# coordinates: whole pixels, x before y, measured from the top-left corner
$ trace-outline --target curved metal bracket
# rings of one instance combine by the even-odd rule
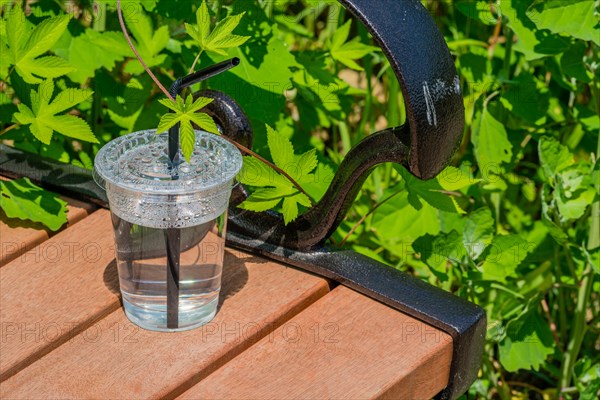
[[[486,317],[481,308],[390,267],[353,252],[331,250],[323,244],[341,223],[365,180],[375,166],[387,162],[400,163],[419,179],[433,178],[446,166],[460,141],[464,125],[464,107],[459,81],[454,64],[444,40],[427,11],[418,0],[340,0],[368,29],[385,53],[399,81],[406,103],[407,123],[403,126],[388,129],[368,136],[347,154],[323,200],[286,227],[281,216],[273,212],[253,213],[236,208],[248,195],[241,184],[233,193],[229,213],[228,243],[333,279],[387,305],[430,324],[450,334],[453,339],[453,356],[448,387],[438,396],[443,399],[454,399],[467,391],[477,374],[485,341]],[[238,135],[232,125],[239,125],[245,118],[234,100],[225,95],[205,92],[197,94],[217,99],[207,109],[221,125],[224,133],[235,140],[242,139],[247,147],[251,142],[251,134],[244,123]]]
[[[422,179],[430,179],[439,173],[447,164],[460,142],[464,126],[464,107],[459,79],[454,63],[442,34],[429,14],[419,0],[339,0],[353,15],[360,19],[382,48],[394,71],[400,84],[406,104],[407,119],[410,132],[410,161],[408,169],[414,175]]]
[[[230,216],[234,230],[248,237],[260,238],[266,242],[292,249],[307,250],[322,246],[343,220],[362,184],[375,165],[387,162],[403,164],[413,174],[422,179],[432,178],[446,166],[460,141],[464,125],[464,107],[457,72],[443,37],[430,16],[419,0],[340,0],[369,30],[386,55],[398,79],[406,102],[407,122],[404,126],[388,129],[367,137],[346,156],[326,194],[318,204],[287,227],[279,215],[272,213],[251,213],[232,207]],[[219,116],[226,135],[238,140],[236,129],[231,129],[230,124],[239,122],[241,117],[230,109],[237,107],[218,104],[236,104],[233,100],[220,97],[208,109],[214,109],[213,116]],[[246,198],[245,193],[242,189],[237,191],[233,203],[234,207]],[[242,136],[247,145],[249,137],[248,131],[244,130]],[[205,92],[203,96],[214,97],[215,93]]]

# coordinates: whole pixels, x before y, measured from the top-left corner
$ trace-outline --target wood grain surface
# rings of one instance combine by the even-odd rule
[[[57,233],[46,229],[40,224],[7,217],[1,209],[0,212],[0,268],[21,255],[43,242]],[[61,196],[62,199],[68,203],[67,214],[68,223],[60,230],[64,230],[86,217],[97,208],[93,205]]]
[[[325,279],[258,257],[227,249],[219,308],[216,318],[204,327],[181,333],[155,333],[138,328],[127,319],[121,307],[114,251],[113,230],[108,210],[99,210],[86,217],[93,206],[73,202],[72,221],[80,221],[52,236],[41,236],[27,228],[0,224],[2,244],[7,240],[28,244],[9,256],[13,259],[0,269],[0,398],[13,399],[59,398],[64,399],[110,398],[221,399],[422,399],[434,397],[447,384],[452,354],[452,339],[441,331],[342,286],[332,289]]]
[[[128,321],[120,308],[7,380],[0,385],[0,397],[13,399],[52,398],[68,399],[173,398],[185,391],[222,365],[241,353],[251,345],[327,293],[330,287],[325,280],[263,259],[236,252],[227,252],[224,271],[220,310],[213,321],[201,328],[181,333],[156,333],[137,328]],[[90,308],[90,303],[78,305],[85,310]],[[82,287],[91,289],[92,284],[82,282]],[[72,307],[78,306],[77,300],[71,299]],[[25,301],[19,308],[30,308]],[[26,320],[30,320],[41,316],[28,316]]]
[[[72,336],[119,307],[118,285],[114,262],[114,242],[109,211],[99,210],[82,221],[50,238],[0,269],[0,315],[1,337],[0,382],[6,378],[68,340]]]
[[[452,354],[452,338],[446,334],[340,285],[326,296],[298,315],[182,395],[179,399],[372,399],[428,399],[440,392],[447,384]]]

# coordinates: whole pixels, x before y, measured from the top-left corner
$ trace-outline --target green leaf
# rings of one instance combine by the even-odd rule
[[[400,166],[394,166],[395,170],[401,175],[405,182],[405,187],[409,194],[408,199],[410,203],[416,210],[420,210],[422,207],[421,199],[425,201],[436,209],[447,212],[464,214],[464,212],[458,205],[452,195],[445,193],[444,189],[436,178],[425,181],[418,179],[411,174],[404,168]]]
[[[62,76],[71,72],[76,69],[67,61],[61,58],[54,56],[45,56],[35,59],[24,59],[20,62],[18,67],[21,72],[26,71],[28,72],[25,74],[32,74],[47,78],[54,78]]]
[[[512,146],[508,138],[507,132],[503,124],[496,120],[485,107],[477,116],[473,123],[473,136],[472,138],[479,167],[481,171],[485,171],[504,162],[509,163],[512,157]]]
[[[466,173],[460,169],[451,166],[446,168],[438,175],[437,179],[441,187],[446,190],[450,191],[454,191],[463,189],[478,183],[482,180],[473,178],[470,174]]]
[[[456,4],[457,9],[462,13],[468,17],[476,20],[486,25],[496,25],[497,21],[497,17],[492,13],[489,1],[480,0],[478,1],[468,0],[464,0],[457,3]]]
[[[84,167],[85,168],[89,170],[93,170],[94,163],[92,159],[86,152],[82,151],[80,151],[79,153],[78,151],[78,156],[82,163]]]
[[[545,320],[534,310],[532,310],[508,324],[506,337],[499,343],[499,350],[500,362],[505,369],[510,372],[515,372],[521,369],[532,369],[537,370],[543,364],[547,357],[554,352],[554,348],[551,331]]]
[[[448,262],[460,263],[465,254],[465,251],[462,240],[462,236],[457,231],[453,230],[448,233],[442,233],[436,236],[427,234],[417,239],[413,244],[413,249],[420,254],[423,261],[436,272],[439,278],[443,279],[446,275]]]
[[[61,115],[57,116],[49,116],[43,117],[40,121],[45,123],[49,127],[65,136],[91,143],[98,143],[98,141],[85,120],[72,115]]]
[[[595,362],[587,357],[585,357],[578,359],[574,367],[575,384],[579,392],[580,400],[596,400],[600,391],[600,363],[596,358]]]
[[[16,63],[22,49],[26,44],[29,33],[29,25],[21,7],[16,5],[10,10],[6,10],[6,22],[7,44],[12,63]]]
[[[192,153],[193,153],[196,140],[196,135],[191,123],[188,119],[185,121],[181,122],[179,127],[181,148],[183,154],[188,162],[190,162]]]
[[[295,157],[297,161],[294,170],[289,172],[298,182],[302,183],[309,177],[311,172],[318,166],[318,161],[316,151],[316,149],[313,149],[303,154]]]
[[[422,209],[417,211],[408,201],[408,193],[402,192],[379,207],[373,218],[372,228],[376,236],[386,248],[391,249],[397,248],[398,254],[405,255],[407,251],[411,249],[410,244],[418,238],[427,234],[433,235],[437,235],[440,231],[438,219],[440,212],[424,202]],[[399,185],[384,191],[383,199],[399,190]]]
[[[31,108],[22,103],[18,105],[19,112],[14,114],[14,120],[23,125],[29,125],[30,132],[39,140],[46,145],[50,144],[54,130],[63,135],[88,142],[98,143],[88,124],[82,119],[73,115],[54,115],[72,107],[88,99],[94,93],[90,90],[72,89],[67,89],[61,92],[51,101],[54,90],[54,83],[49,79],[44,81],[39,85],[38,90],[32,90],[30,95],[31,99]]]
[[[258,149],[267,148],[266,137],[266,125],[270,125],[279,120],[281,114],[286,112],[289,102],[285,90],[290,87],[290,79],[291,71],[301,67],[297,62],[288,45],[279,32],[277,25],[273,25],[257,2],[233,2],[233,10],[247,11],[253,18],[244,18],[240,24],[242,30],[260,32],[260,40],[247,41],[242,47],[229,49],[227,56],[220,56],[213,53],[208,53],[211,60],[216,63],[232,57],[238,57],[241,61],[239,66],[212,78],[210,82],[211,89],[222,91],[232,96],[249,117],[254,130],[254,146]]]
[[[281,201],[282,195],[282,191],[278,188],[262,188],[264,189],[259,189],[250,195],[239,207],[246,210],[256,212],[261,212],[270,210],[276,207]]]
[[[332,58],[352,69],[360,71],[364,70],[355,60],[361,59],[371,52],[378,50],[378,48],[361,43],[358,37],[348,42],[346,42],[349,36],[352,20],[348,20],[343,26],[336,30],[332,40],[332,44],[330,49]]]
[[[27,220],[43,224],[51,230],[56,231],[67,222],[67,203],[61,199],[55,194],[47,191],[31,183],[28,178],[17,179],[19,180],[7,181],[0,181],[0,207],[9,218],[17,218],[23,220]]]
[[[573,77],[582,82],[588,83],[592,81],[593,77],[592,73],[588,71],[584,62],[584,58],[587,51],[587,44],[582,41],[578,41],[568,48],[560,57],[560,62],[561,68],[565,75]]]
[[[536,13],[529,9],[530,1],[514,0],[503,0],[501,5],[502,15],[508,19],[508,25],[516,35],[516,42],[513,47],[517,51],[523,53],[528,61],[537,59],[551,55],[558,54],[566,50],[570,44],[570,38],[557,35],[547,30],[538,30],[533,20],[537,17]]]
[[[592,168],[587,162],[581,162],[565,167],[558,172],[556,176],[556,182],[554,194],[554,199],[560,215],[561,222],[565,222],[579,219],[583,216],[590,205],[594,203],[598,195],[594,185],[593,173]]]
[[[220,133],[216,124],[212,117],[205,113],[200,113],[196,112],[191,114],[190,117],[191,122],[195,123],[199,127],[204,130],[208,132],[220,135]]]
[[[232,34],[233,30],[239,25],[245,13],[241,13],[233,16],[229,16],[218,22],[213,31],[210,33],[210,22],[211,20],[206,1],[203,0],[196,14],[196,25],[185,24],[186,31],[196,42],[202,51],[206,51],[222,55],[227,55],[226,49],[238,47],[245,43],[251,37],[247,36],[240,36]]]
[[[159,102],[174,112],[164,114],[161,118],[157,130],[158,134],[166,132],[172,127],[179,123],[180,137],[180,143],[182,152],[187,161],[190,162],[196,139],[195,131],[191,123],[195,123],[199,128],[212,133],[219,134],[217,127],[213,119],[208,114],[198,112],[215,99],[200,97],[194,101],[192,93],[186,97],[185,101],[181,96],[177,96],[175,103],[169,99],[160,99]]]
[[[325,194],[334,178],[335,172],[330,166],[319,162],[314,173],[303,178],[301,183],[303,187],[312,198],[317,199],[321,199]]]
[[[158,133],[162,133],[167,131],[178,123],[180,119],[176,114],[172,113],[167,113],[162,116],[159,123],[157,130]]]
[[[346,121],[348,109],[354,98],[350,93],[353,89],[347,83],[331,74],[328,64],[326,53],[313,51],[298,54],[297,59],[304,68],[297,68],[292,76],[293,85],[299,94],[295,100],[300,116],[300,123],[305,131],[312,131],[321,127],[330,127],[336,122]]]
[[[267,136],[270,153],[275,165],[287,171],[294,162],[294,149],[290,140],[277,132],[269,126],[267,126]]]
[[[539,125],[544,124],[549,105],[549,95],[544,83],[539,82],[530,72],[524,72],[511,80],[508,89],[502,95],[501,100],[503,105],[514,114],[519,117],[532,124]]]
[[[132,55],[131,51],[122,33],[109,31],[105,32],[99,32],[92,29],[86,29],[84,33],[71,39],[67,52],[57,50],[57,54],[68,59],[70,63],[77,66],[77,70],[70,73],[69,76],[73,81],[81,83],[87,79],[94,76],[96,70],[103,67],[108,70],[112,69],[117,61],[122,61],[124,58]]]
[[[518,235],[509,235],[505,236],[496,236],[486,250],[485,260],[481,267],[483,271],[482,274],[482,279],[487,280],[493,280],[501,282],[506,282],[506,278],[510,276],[516,276],[516,269],[529,253],[532,249],[526,241]]]
[[[251,156],[246,156],[244,159],[243,166],[238,178],[244,185],[260,187],[268,187],[272,186],[277,187],[289,187],[289,181],[284,177],[280,175],[263,163],[257,159]]]
[[[292,197],[285,197],[283,200],[283,205],[282,210],[284,218],[284,222],[286,225],[295,220],[298,216],[299,212],[298,205],[299,201],[296,200]]]
[[[553,218],[555,214],[554,209],[550,203],[551,191],[551,185],[545,184],[542,188],[541,194],[542,214],[542,221],[547,228],[550,234],[557,243],[564,245],[568,242],[568,237],[566,233],[556,224]]]
[[[541,165],[547,180],[552,181],[557,173],[574,163],[572,155],[568,149],[555,139],[550,137],[542,137],[538,144],[538,152]]]
[[[597,197],[598,197],[594,189],[590,188],[590,189],[578,193],[570,198],[564,195],[563,191],[559,188],[559,193],[556,199],[557,205],[562,222],[576,220],[583,216],[590,205],[594,203]]]
[[[478,258],[492,241],[495,230],[494,220],[490,210],[486,207],[473,211],[468,217],[463,232],[463,243],[469,256],[474,260]]]
[[[34,29],[30,31],[28,22],[20,7],[15,5],[11,10],[7,11],[6,26],[9,63],[14,65],[17,72],[27,83],[34,84],[43,81],[38,77],[53,78],[64,75],[75,69],[68,62],[60,58],[52,56],[38,57],[49,51],[65,31],[72,15],[64,15],[43,19]]]
[[[37,25],[29,37],[24,46],[19,53],[19,57],[17,61],[17,66],[20,59],[29,59],[37,57],[48,51],[55,44],[66,29],[69,22],[72,16],[68,14],[46,19]]]
[[[539,29],[547,29],[552,32],[558,34],[565,34],[586,41],[592,41],[600,46],[600,26],[597,13],[595,9],[596,5],[594,0],[536,0],[529,10],[529,15]]]

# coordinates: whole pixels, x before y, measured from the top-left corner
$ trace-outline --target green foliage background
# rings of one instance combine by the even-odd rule
[[[433,181],[421,182],[396,165],[379,167],[367,181],[350,214],[332,239],[335,246],[343,245],[401,269],[485,307],[489,320],[487,344],[480,376],[469,392],[483,398],[596,398],[600,386],[600,237],[599,172],[600,56],[599,1],[589,0],[530,0],[476,1],[423,1],[444,34],[457,65],[464,94],[467,121],[464,140],[451,166]],[[351,19],[337,3],[311,0],[208,1],[211,26],[229,16],[239,24],[230,36],[207,40],[195,16],[201,1],[146,0],[122,2],[126,20],[141,55],[165,85],[186,74],[197,56],[200,68],[236,55],[243,65],[203,85],[232,94],[249,116],[256,132],[255,150],[294,176],[314,199],[321,197],[337,165],[352,146],[373,131],[405,122],[402,94],[391,69],[362,26]],[[95,152],[113,138],[132,131],[156,127],[166,110],[159,102],[162,97],[127,46],[118,26],[114,1],[3,1],[0,25],[0,140],[7,145],[90,169]],[[12,184],[0,183],[3,212],[9,217],[31,219],[58,230],[65,206],[26,180]],[[245,208],[282,210],[288,220],[311,205],[309,199],[278,176],[260,181],[242,175],[243,182],[257,188]],[[258,171],[265,166],[254,161],[246,162]]]

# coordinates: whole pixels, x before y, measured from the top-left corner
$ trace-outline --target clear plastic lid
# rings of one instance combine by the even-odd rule
[[[173,179],[173,170],[169,168],[168,155],[168,134],[157,135],[155,129],[133,133],[116,139],[110,142],[99,151],[95,159],[94,178],[99,185],[106,190],[112,212],[130,222],[140,225],[159,228],[169,228],[194,226],[215,218],[226,210],[234,180],[242,165],[242,156],[235,146],[219,136],[203,131],[196,131],[196,145],[189,164],[180,153],[181,164],[176,167],[177,179]]]

